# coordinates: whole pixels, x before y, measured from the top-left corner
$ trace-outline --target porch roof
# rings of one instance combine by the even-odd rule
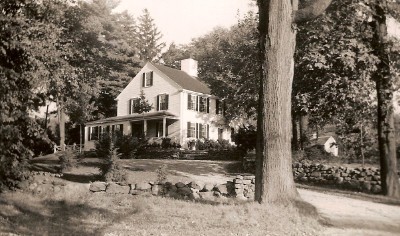
[[[177,120],[179,119],[177,116],[169,112],[165,111],[158,111],[154,112],[151,112],[143,114],[134,114],[123,116],[110,117],[108,118],[92,121],[85,123],[85,125],[98,125],[112,123],[128,121],[134,121],[151,120],[155,120],[165,118]]]

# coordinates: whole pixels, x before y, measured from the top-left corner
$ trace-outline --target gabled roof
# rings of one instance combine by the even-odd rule
[[[149,63],[155,67],[161,72],[176,83],[177,84],[183,89],[201,93],[206,94],[211,94],[211,90],[209,89],[207,85],[191,76],[185,72],[180,70],[175,69],[162,65],[157,64],[150,62]]]

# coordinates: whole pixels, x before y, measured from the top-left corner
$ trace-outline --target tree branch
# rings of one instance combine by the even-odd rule
[[[295,23],[299,23],[308,21],[315,18],[323,13],[333,0],[313,0],[309,5],[303,8],[293,12],[294,17],[293,22]]]

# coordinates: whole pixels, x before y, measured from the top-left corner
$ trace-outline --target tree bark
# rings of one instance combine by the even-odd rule
[[[298,128],[297,123],[297,116],[293,115],[293,111],[292,113],[292,149],[296,151],[300,150],[299,149],[299,138],[297,128]]]
[[[258,120],[263,119],[258,124],[258,130],[262,132],[262,139],[259,138],[258,149],[263,151],[263,154],[259,153],[256,170],[256,193],[255,200],[261,203],[283,203],[292,202],[300,197],[294,183],[292,168],[291,141],[291,95],[294,66],[294,61],[293,57],[295,48],[295,41],[296,31],[292,24],[292,13],[298,6],[292,6],[291,0],[259,0],[260,16],[260,23],[259,28],[261,35],[261,48],[266,56],[262,68],[264,81],[262,82],[261,95],[263,105]]]
[[[299,123],[300,137],[300,146],[301,150],[305,150],[304,149],[306,145],[306,143],[308,132],[307,134],[308,128],[308,115],[301,114]]]
[[[399,177],[397,173],[397,166],[396,145],[394,123],[393,100],[393,91],[392,87],[394,80],[390,73],[390,60],[389,53],[387,50],[387,36],[386,13],[383,7],[385,1],[378,1],[375,6],[375,12],[373,24],[374,30],[374,38],[372,44],[376,54],[380,60],[377,71],[374,73],[373,77],[376,82],[376,86],[378,105],[378,139],[380,156],[381,180],[382,193],[387,196],[400,198],[400,190]]]
[[[62,151],[65,151],[65,119],[64,106],[61,101],[58,100],[57,103],[57,108],[59,124],[60,145]]]

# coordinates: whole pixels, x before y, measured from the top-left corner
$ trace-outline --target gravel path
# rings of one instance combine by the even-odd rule
[[[321,215],[327,222],[328,226],[325,235],[375,235],[400,235],[400,206],[396,206],[349,198],[347,197],[327,194],[303,189],[299,189],[300,194],[304,200],[314,205],[318,210]]]

